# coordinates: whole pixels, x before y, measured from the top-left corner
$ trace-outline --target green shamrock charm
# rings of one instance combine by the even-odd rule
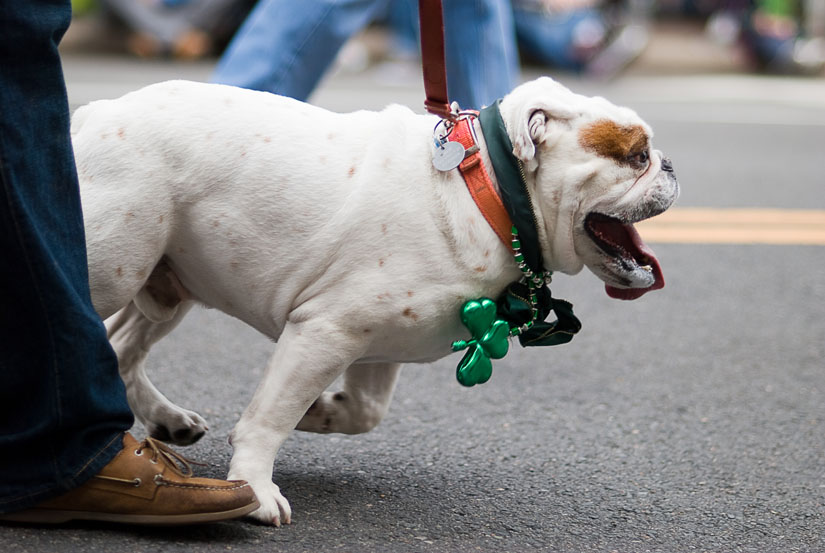
[[[456,377],[460,384],[468,387],[486,382],[491,377],[492,371],[491,359],[501,359],[508,353],[510,329],[509,324],[505,320],[496,319],[496,304],[487,297],[466,302],[462,309],[461,320],[471,333],[472,338],[468,341],[458,340],[451,345],[454,352],[469,348],[457,368]]]

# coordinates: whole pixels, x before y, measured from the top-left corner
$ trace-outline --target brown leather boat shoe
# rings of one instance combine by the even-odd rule
[[[250,513],[260,506],[248,482],[242,481],[230,481],[192,477],[191,462],[151,437],[139,442],[126,432],[123,439],[124,448],[96,475],[84,484],[56,498],[48,500],[27,510],[0,515],[0,519],[8,521],[43,523],[61,523],[73,520],[88,520],[147,525],[179,525],[220,521],[241,517]]]

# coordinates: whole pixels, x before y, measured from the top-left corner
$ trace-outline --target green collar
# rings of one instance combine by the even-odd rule
[[[544,265],[539,243],[537,224],[521,161],[513,155],[513,147],[499,109],[501,99],[480,111],[479,120],[487,149],[499,187],[501,200],[512,221],[513,225],[517,228],[525,260],[530,269],[537,274],[544,272]]]

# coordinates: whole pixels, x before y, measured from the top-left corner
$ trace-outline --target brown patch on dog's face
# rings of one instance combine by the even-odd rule
[[[614,159],[621,163],[629,163],[633,157],[649,149],[649,138],[645,129],[640,125],[633,125],[621,126],[611,120],[602,119],[583,127],[579,132],[579,144],[586,150],[594,152],[600,156]]]

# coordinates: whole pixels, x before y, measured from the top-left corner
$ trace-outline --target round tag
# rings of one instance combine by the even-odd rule
[[[459,142],[447,142],[436,148],[433,154],[433,166],[438,170],[444,172],[454,169],[463,161],[465,153],[464,147]]]

